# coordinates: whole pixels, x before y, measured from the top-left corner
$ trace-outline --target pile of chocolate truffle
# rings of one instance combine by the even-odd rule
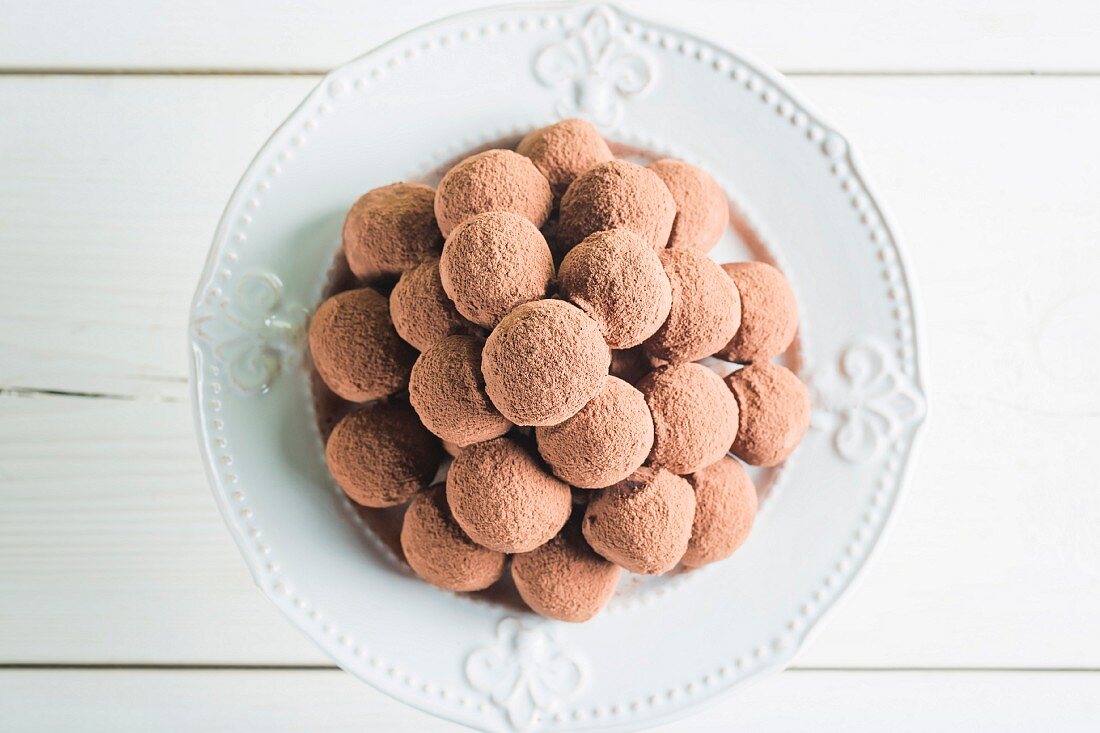
[[[742,463],[775,467],[796,447],[810,420],[807,389],[791,371],[769,360],[788,349],[797,328],[796,301],[781,272],[759,261],[716,265],[707,255],[729,225],[728,199],[707,172],[667,158],[644,167],[615,157],[605,140],[584,120],[568,120],[530,133],[515,149],[488,149],[454,164],[436,187],[402,182],[371,190],[354,203],[344,225],[342,250],[359,286],[325,299],[312,319],[309,336],[313,364],[325,385],[343,400],[358,404],[331,430],[325,453],[334,480],[353,501],[370,508],[407,505],[400,535],[401,550],[414,573],[433,585],[454,591],[482,590],[501,580],[507,566],[522,600],[541,615],[568,621],[587,621],[609,601],[622,570],[653,575],[705,565],[730,556],[747,537],[757,508],[757,493]],[[743,366],[724,377],[699,362],[709,356]],[[448,453],[453,459],[443,484],[431,484]]]

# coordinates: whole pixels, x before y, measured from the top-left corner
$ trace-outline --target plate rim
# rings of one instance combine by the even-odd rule
[[[338,666],[344,669],[325,636],[312,626],[301,625],[284,598],[265,581],[269,574],[263,559],[256,554],[228,501],[228,490],[216,469],[203,391],[206,376],[203,371],[204,357],[194,329],[207,287],[224,252],[231,223],[247,195],[246,186],[256,167],[272,151],[277,141],[306,108],[325,95],[327,87],[347,68],[400,46],[410,38],[439,27],[516,12],[608,11],[621,21],[635,21],[700,45],[720,50],[744,64],[795,103],[811,121],[844,145],[843,158],[873,204],[891,241],[908,296],[914,344],[912,386],[923,401],[921,413],[908,421],[910,432],[889,511],[885,512],[876,540],[867,549],[829,603],[795,637],[795,643],[754,668],[753,673],[711,693],[671,709],[662,709],[632,722],[646,728],[679,719],[721,701],[737,691],[769,677],[791,665],[862,578],[896,522],[912,480],[913,466],[930,414],[930,402],[925,378],[928,346],[923,301],[913,273],[911,257],[892,213],[883,201],[857,150],[797,88],[793,88],[783,75],[749,53],[722,43],[637,14],[609,2],[566,2],[507,3],[441,16],[406,31],[329,70],[271,133],[246,166],[222,212],[189,308],[188,335],[191,409],[206,478],[224,520],[257,586],[291,623]],[[469,724],[468,720],[446,714],[422,704],[422,697],[401,695],[354,670],[346,670],[381,692],[421,711],[462,724]],[[636,730],[640,726],[624,723],[576,728],[580,730]]]

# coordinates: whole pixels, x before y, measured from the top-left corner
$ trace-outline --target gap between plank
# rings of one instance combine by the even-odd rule
[[[188,68],[180,69],[165,67],[104,68],[96,67],[14,67],[0,69],[0,76],[21,77],[54,76],[186,77],[320,77],[332,70],[321,68],[283,69],[249,68],[226,69],[218,68]],[[896,77],[931,78],[976,77],[1040,77],[1063,78],[1100,77],[1100,69],[1039,70],[1035,69],[974,70],[958,69],[936,70],[907,70],[901,69],[855,70],[803,69],[779,69],[783,75],[790,77],[843,77],[862,78]]]
[[[197,664],[183,663],[178,664],[162,663],[0,663],[0,671],[183,671],[260,671],[315,671],[319,672],[340,671],[336,665],[262,664]],[[784,672],[801,673],[951,673],[968,674],[991,673],[1069,673],[1092,674],[1100,672],[1100,668],[1064,667],[861,667],[794,666],[787,668]]]

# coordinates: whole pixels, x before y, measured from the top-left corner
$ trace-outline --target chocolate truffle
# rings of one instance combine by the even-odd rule
[[[611,353],[611,361],[609,372],[612,376],[617,377],[630,384],[634,384],[642,377],[651,371],[656,366],[645,353],[643,348],[635,347],[630,349],[622,350],[613,349]]]
[[[727,558],[745,541],[751,529],[757,508],[757,492],[743,466],[733,458],[726,456],[715,463],[687,477],[695,491],[696,507],[690,541],[681,562],[687,567],[698,567]]]
[[[654,445],[649,457],[650,465],[663,467],[677,474],[689,474],[718,461],[728,450],[738,430],[738,405],[719,376],[704,366],[694,363],[659,368],[640,380],[637,386],[644,396],[652,414],[655,432]]]
[[[582,622],[593,618],[606,604],[613,594],[621,573],[620,568],[594,552],[583,538],[578,521],[570,521],[551,541],[536,549],[513,557],[511,573],[519,594],[531,609],[543,616],[567,622]]]
[[[473,591],[485,589],[501,577],[505,560],[505,554],[477,545],[465,534],[455,521],[446,502],[443,485],[437,485],[415,496],[405,514],[400,536],[401,547],[409,565],[420,578],[435,586],[454,591]]]
[[[583,310],[597,322],[609,346],[619,350],[640,344],[656,332],[668,317],[672,303],[671,285],[657,253],[634,233],[623,228],[594,233],[586,238],[566,255],[560,269],[560,293]]]
[[[432,258],[403,273],[390,295],[390,310],[395,329],[404,340],[420,351],[425,351],[437,340],[452,334],[475,334],[479,329],[459,313],[444,290],[440,279],[438,258]]]
[[[676,206],[671,194],[658,175],[644,167],[620,160],[611,160],[593,167],[576,178],[561,199],[558,237],[563,247],[568,248],[576,245],[589,235],[602,230],[621,228],[633,231],[654,249],[665,248],[676,213]]]
[[[577,414],[558,425],[535,428],[539,453],[558,477],[578,488],[594,489],[609,486],[627,477],[645,461],[653,445],[654,435],[653,422],[643,394],[627,383],[614,377],[608,377],[600,393],[586,404]]]
[[[729,225],[729,206],[725,194],[714,179],[705,171],[682,161],[671,159],[661,159],[649,165],[650,170],[654,171],[663,181],[674,199],[677,211],[668,242],[669,248],[694,248],[707,253],[718,241]]]
[[[343,247],[349,266],[356,276],[365,280],[392,278],[426,258],[438,253],[442,240],[434,216],[435,191],[430,187],[422,184],[396,183],[375,189],[361,196],[351,208],[345,220],[343,231]]]
[[[430,483],[442,460],[443,452],[438,440],[423,426],[415,413],[407,404],[399,402],[378,402],[367,405],[343,418],[332,431],[325,450],[328,467],[336,482],[352,500],[364,506],[379,508],[402,504]]]
[[[384,397],[404,389],[407,384],[411,367],[416,358],[416,351],[400,338],[391,321],[387,299],[371,288],[361,288],[340,293],[324,301],[313,315],[309,330],[309,345],[314,365],[325,384],[337,395],[352,402],[363,402]]]
[[[409,387],[410,401],[427,429],[446,441],[463,446],[501,436],[512,426],[493,406],[485,392],[481,371],[481,353],[484,342],[479,336],[453,335],[441,339],[420,355],[412,369]]]
[[[440,275],[443,288],[461,314],[474,323],[491,328],[518,305],[545,297],[554,276],[554,261],[549,248],[540,231],[523,217],[507,212],[488,212],[470,217],[454,230],[446,241],[440,263]]]
[[[733,453],[751,465],[772,467],[782,463],[797,446],[809,424],[811,408],[807,388],[794,373],[782,366],[766,362],[758,362],[728,375],[725,380],[736,399],[740,414],[740,425],[731,449]]]
[[[541,300],[519,306],[502,320],[489,336],[483,352],[482,367],[487,392],[493,403],[506,418],[519,426],[556,425],[573,416],[601,390],[608,373],[610,353],[596,323],[575,306],[561,300]]]
[[[736,287],[724,271],[701,251],[692,249],[669,249],[658,253],[671,283],[672,301],[670,313],[663,325],[644,345],[649,355],[672,363],[693,361],[712,355],[727,344],[737,331],[740,321],[740,301]]]
[[[552,125],[535,130],[522,139],[517,147],[516,152],[529,158],[549,182],[555,199],[559,200],[575,178],[593,166],[613,159],[613,155],[606,142],[591,123],[575,118],[561,121]]]
[[[583,533],[592,548],[605,558],[632,572],[646,574],[661,574],[673,568],[686,551],[691,534],[695,505],[694,493],[688,481],[661,468],[643,467],[620,483],[596,493],[589,501],[583,521]]]
[[[505,211],[514,213],[527,219],[537,228],[545,222],[552,210],[553,196],[548,181],[530,159],[510,150],[494,149],[471,156],[459,162],[442,177],[435,195],[434,210],[440,229],[446,237],[463,221],[473,215],[490,211]]]
[[[466,447],[454,460],[447,476],[446,489],[447,501],[455,519],[468,536],[478,544],[497,551],[511,553],[527,552],[549,541],[562,527],[569,517],[572,507],[571,491],[567,485],[545,471],[531,453],[509,438],[499,438]]]
[[[722,268],[733,281],[739,293],[741,309],[740,327],[731,340],[717,355],[726,360],[744,363],[767,360],[784,352],[794,339],[798,325],[797,303],[787,280],[778,269],[762,262],[723,263]]]

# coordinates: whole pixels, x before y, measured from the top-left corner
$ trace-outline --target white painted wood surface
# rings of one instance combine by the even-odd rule
[[[347,731],[432,731],[456,733],[466,729],[452,723],[434,722],[337,671],[18,671],[0,672],[0,687],[10,695],[0,698],[0,720],[8,724],[5,729],[65,733],[146,733],[150,731],[224,733],[254,730],[268,733],[341,733]],[[711,707],[687,720],[651,729],[655,733],[789,733],[793,732],[846,733],[856,730],[925,733],[932,731],[991,731],[1013,733],[1054,730],[1060,733],[1093,733],[1100,710],[1100,675],[1078,673],[924,672],[804,672],[786,672],[747,689],[732,703]]]
[[[1100,5],[1092,0],[925,0],[902,2],[871,0],[784,0],[619,0],[619,6],[752,53],[783,71],[838,72],[998,72],[1013,71],[1078,72],[1099,70]],[[69,0],[0,0],[0,67],[36,70],[78,69],[111,70],[124,69],[293,71],[329,69],[426,20],[494,3],[477,0],[422,0],[384,4],[375,0],[290,0],[262,4],[249,0],[203,0],[159,2],[140,0],[98,0],[94,3]]]
[[[275,3],[108,0],[98,3],[0,1],[0,393],[0,668],[0,730],[360,730],[454,730],[393,702],[336,671],[126,668],[130,665],[329,665],[255,590],[214,508],[193,443],[186,385],[185,325],[189,298],[222,207],[246,162],[317,79],[311,75],[433,16],[476,4],[466,0],[380,5],[344,0]],[[892,3],[685,0],[671,5],[643,0],[635,6],[804,74],[794,82],[858,147],[903,230],[925,306],[932,413],[902,515],[864,580],[787,673],[669,730],[1094,730],[1100,717],[1100,453],[1100,285],[1100,5],[1085,0]],[[294,71],[295,76],[242,76],[228,71]],[[146,70],[205,73],[131,75]]]

